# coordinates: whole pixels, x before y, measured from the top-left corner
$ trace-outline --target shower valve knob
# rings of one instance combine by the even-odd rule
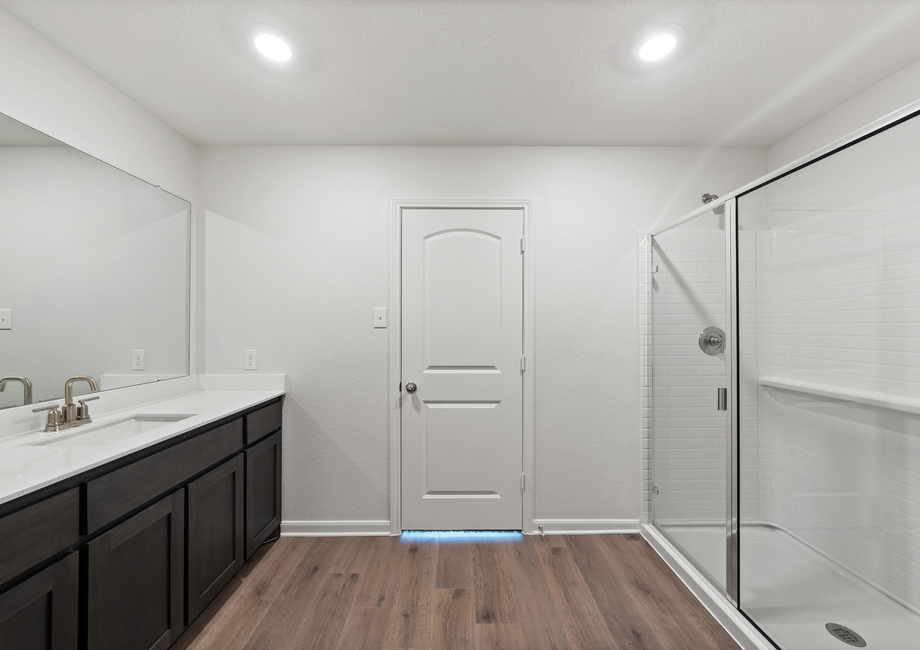
[[[709,355],[716,355],[724,351],[725,336],[724,331],[717,327],[708,327],[700,333],[698,341],[700,349],[705,353]]]

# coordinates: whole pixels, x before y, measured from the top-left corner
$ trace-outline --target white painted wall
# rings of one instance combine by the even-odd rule
[[[903,107],[920,100],[920,60],[892,75],[772,145],[769,149],[769,170],[775,170],[821,147],[831,143]]]
[[[5,114],[193,203],[193,215],[197,187],[195,173],[196,150],[192,143],[128,97],[4,11],[0,9],[0,112]],[[192,285],[192,332],[203,332],[195,323],[202,317],[198,297],[201,293],[199,281]],[[201,339],[192,337],[192,371],[195,371],[196,350],[202,350]],[[192,250],[192,276],[197,277],[197,249]],[[193,237],[198,225],[193,218]],[[199,249],[204,244],[197,238]]]
[[[0,9],[0,112],[163,188],[187,200],[195,199],[195,150],[193,144],[124,94],[4,11]]]
[[[536,518],[638,520],[637,466],[638,371],[636,234],[697,207],[703,192],[723,193],[765,173],[765,149],[517,147],[249,147],[202,147],[199,152],[199,200],[206,213],[206,370],[210,373],[240,372],[243,348],[258,348],[260,373],[286,372],[291,389],[285,401],[284,519],[288,521],[388,520],[387,394],[387,333],[372,327],[372,308],[387,305],[390,225],[393,199],[532,199],[535,230],[529,251],[536,256]]]

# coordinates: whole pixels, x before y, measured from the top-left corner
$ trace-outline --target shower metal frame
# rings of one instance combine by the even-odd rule
[[[702,206],[667,225],[649,232],[651,239],[724,205],[725,213],[726,255],[726,323],[725,350],[727,367],[726,376],[728,393],[726,435],[727,464],[726,483],[726,581],[724,593],[720,585],[715,585],[738,612],[753,624],[741,608],[739,563],[740,559],[740,463],[739,450],[740,438],[738,280],[738,218],[737,199],[781,178],[811,165],[913,118],[920,119],[920,100],[910,104],[764,176],[738,189]],[[651,525],[661,533],[655,522],[653,497],[650,505]],[[654,479],[654,445],[649,459]],[[687,556],[687,560],[700,569],[694,558]],[[704,569],[701,574],[708,576]]]

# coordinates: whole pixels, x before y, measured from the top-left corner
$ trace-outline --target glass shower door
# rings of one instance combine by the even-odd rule
[[[727,412],[720,409],[720,389],[727,389],[727,355],[724,348],[726,325],[726,206],[722,205],[652,237],[651,265],[650,418],[652,453],[652,523],[724,592],[726,588],[727,544]]]
[[[740,609],[784,650],[841,650],[849,646],[897,650],[920,649],[920,174],[920,117],[915,117],[746,194],[738,199],[738,245],[740,336]]]

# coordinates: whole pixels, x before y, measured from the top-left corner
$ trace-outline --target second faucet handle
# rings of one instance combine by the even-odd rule
[[[57,409],[60,409],[60,405],[55,404],[50,406],[42,407],[33,409],[33,412],[48,411],[47,421],[44,431],[47,432],[57,432],[63,420],[61,412]]]
[[[99,399],[99,396],[89,397],[90,398],[78,399],[77,401],[79,405],[77,408],[77,419],[81,420],[90,419],[89,408],[86,404],[87,402]]]

